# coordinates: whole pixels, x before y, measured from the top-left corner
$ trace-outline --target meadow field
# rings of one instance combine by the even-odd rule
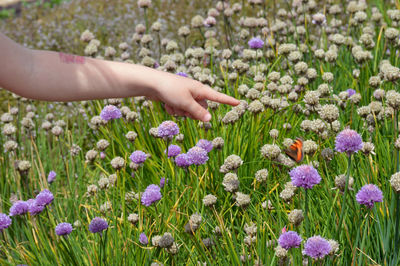
[[[0,265],[381,265],[400,266],[400,141],[399,124],[400,94],[399,87],[400,5],[399,1],[290,0],[239,0],[221,1],[201,0],[69,0],[51,6],[31,5],[16,16],[0,20],[0,32],[28,48],[50,50],[96,58],[143,65],[194,79],[240,100],[240,105],[233,107],[208,101],[208,109],[212,116],[210,123],[168,114],[162,104],[142,97],[62,103],[33,101],[0,89],[0,125]]]

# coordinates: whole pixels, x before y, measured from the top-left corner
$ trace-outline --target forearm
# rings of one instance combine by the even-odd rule
[[[157,86],[155,77],[159,71],[139,65],[95,59],[50,51],[32,50],[23,47],[15,43],[3,35],[0,35],[0,55],[2,59],[2,67],[0,70],[0,86],[24,97],[38,100],[59,101],[66,101],[129,97],[143,95],[150,96],[156,86]]]
[[[33,50],[33,65],[32,72],[25,83],[28,87],[24,90],[28,93],[25,97],[42,100],[57,101],[66,101],[129,97],[143,95],[148,95],[150,90],[155,86],[154,81],[154,72],[155,70],[138,65],[94,59],[92,58],[82,57],[47,51],[41,51]]]

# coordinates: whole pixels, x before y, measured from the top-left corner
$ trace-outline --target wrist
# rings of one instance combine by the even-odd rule
[[[135,91],[133,96],[143,96],[147,97],[152,98],[158,94],[158,90],[157,92],[160,76],[160,71],[147,67],[140,65],[133,65],[133,73],[130,85],[130,88]]]

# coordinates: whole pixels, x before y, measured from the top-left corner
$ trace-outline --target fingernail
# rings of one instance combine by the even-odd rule
[[[210,119],[211,121],[211,115],[212,114],[208,113],[204,116],[204,119],[207,123]]]

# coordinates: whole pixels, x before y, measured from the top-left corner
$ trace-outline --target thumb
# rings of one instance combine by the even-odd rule
[[[195,119],[200,120],[204,122],[206,122],[210,121],[211,117],[211,115],[205,108],[200,105],[197,101],[193,100],[187,107],[185,110],[186,111]]]

